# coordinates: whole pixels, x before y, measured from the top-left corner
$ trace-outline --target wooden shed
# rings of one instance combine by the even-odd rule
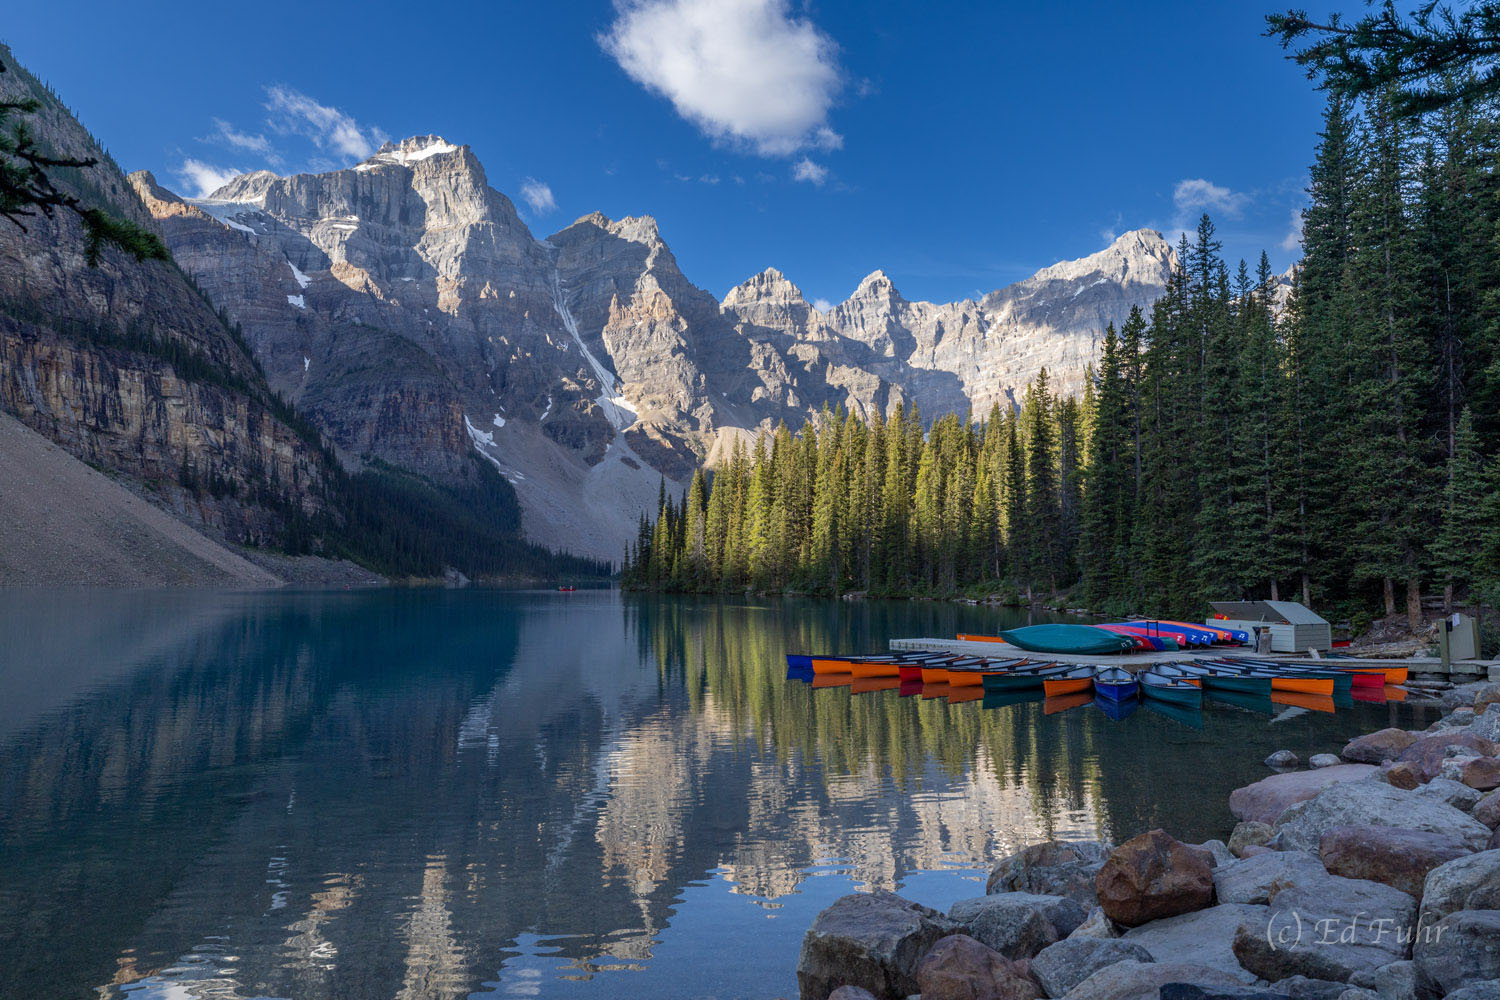
[[[1254,632],[1256,628],[1270,628],[1273,652],[1297,653],[1309,650],[1329,651],[1332,647],[1331,627],[1329,623],[1300,603],[1285,601],[1250,601],[1246,602],[1210,602],[1216,614],[1216,625]]]

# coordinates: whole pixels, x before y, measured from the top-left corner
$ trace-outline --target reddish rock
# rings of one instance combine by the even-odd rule
[[[1025,969],[967,935],[957,934],[942,938],[920,963],[915,975],[924,1000],[1040,1000],[1042,991]]]
[[[1406,731],[1394,728],[1388,728],[1353,739],[1346,745],[1340,755],[1344,760],[1349,762],[1377,764],[1396,758],[1415,741],[1416,737]]]
[[[1232,792],[1229,799],[1230,810],[1238,820],[1272,824],[1292,805],[1312,798],[1325,788],[1334,783],[1364,779],[1376,770],[1371,764],[1347,764],[1313,771],[1299,771],[1273,775]]]
[[[1401,762],[1410,762],[1417,768],[1421,781],[1425,782],[1440,775],[1449,747],[1464,747],[1481,756],[1493,756],[1497,749],[1495,744],[1490,740],[1461,731],[1454,730],[1436,733],[1419,739],[1401,752],[1397,760]]]
[[[1418,767],[1410,762],[1395,762],[1383,765],[1379,775],[1388,783],[1395,787],[1407,790],[1413,790],[1422,784]]]
[[[1391,827],[1362,825],[1334,827],[1323,834],[1319,847],[1320,860],[1331,874],[1383,883],[1420,899],[1427,874],[1433,869],[1447,862],[1474,852],[1461,841],[1448,835]]]
[[[1469,787],[1482,791],[1489,791],[1500,787],[1500,758],[1490,757],[1477,757],[1464,762],[1460,768],[1459,780]]]
[[[1106,861],[1096,877],[1096,889],[1101,907],[1110,919],[1127,926],[1138,926],[1149,921],[1202,909],[1211,903],[1213,891],[1212,869],[1200,853],[1157,829],[1136,837],[1117,848]]]
[[[1486,795],[1472,808],[1471,813],[1473,817],[1492,829],[1500,827],[1500,789]]]

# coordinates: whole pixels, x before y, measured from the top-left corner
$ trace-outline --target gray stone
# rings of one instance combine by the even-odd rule
[[[1500,704],[1489,704],[1483,712],[1478,714],[1474,721],[1467,728],[1470,733],[1487,739],[1500,744]]]
[[[1348,988],[1347,984],[1327,980],[1313,979],[1300,975],[1296,975],[1273,983],[1269,988],[1294,1000],[1336,1000]]]
[[[1195,964],[1175,964],[1149,963],[1127,960],[1109,965],[1095,972],[1065,995],[1067,1000],[1159,1000],[1161,988],[1168,983],[1186,983],[1195,985],[1236,987],[1242,985],[1239,981],[1219,970]]]
[[[1222,840],[1212,839],[1197,845],[1188,845],[1197,848],[1206,853],[1212,867],[1234,863],[1236,857]]]
[[[1268,767],[1279,768],[1294,768],[1298,766],[1300,761],[1297,755],[1289,750],[1284,749],[1273,752],[1264,762]]]
[[[1113,848],[1112,844],[1094,841],[1048,841],[1032,845],[1000,861],[992,871],[986,885],[986,893],[1023,892],[1066,896],[1077,901],[1087,909],[1097,905],[1095,890],[1095,876]]]
[[[1388,826],[1449,835],[1476,850],[1482,849],[1489,838],[1489,829],[1465,813],[1432,798],[1375,781],[1340,782],[1325,788],[1314,797],[1289,809],[1275,825],[1280,846],[1285,850],[1316,851],[1323,834],[1334,827],[1371,825]]]
[[[876,1000],[873,994],[862,988],[854,986],[844,986],[835,990],[829,995],[828,1000]]]
[[[1289,1000],[1287,995],[1268,987],[1246,986],[1242,987],[1204,986],[1182,983],[1171,983],[1163,986],[1160,994],[1161,1000]]]
[[[1313,754],[1309,759],[1309,765],[1315,769],[1319,769],[1340,765],[1343,761],[1339,755],[1328,753]]]
[[[1339,995],[1338,1000],[1380,1000],[1380,995],[1372,990],[1358,987],[1352,987],[1346,989]]]
[[[1500,850],[1488,850],[1448,862],[1431,870],[1427,875],[1421,898],[1421,911],[1423,924],[1432,924],[1454,912],[1466,909],[1500,909]]]
[[[1417,903],[1409,895],[1379,883],[1331,876],[1274,892],[1267,920],[1243,924],[1236,931],[1233,951],[1244,968],[1272,982],[1297,974],[1319,979],[1346,981],[1356,972],[1376,968],[1408,957],[1409,939],[1401,939],[1394,929],[1414,927]]]
[[[950,907],[949,917],[963,928],[964,932],[1009,959],[1030,958],[1042,949],[1072,933],[1087,918],[1087,912],[1074,900],[1059,896],[1015,892],[982,896],[958,901]]]
[[[1415,790],[1418,794],[1433,798],[1455,808],[1468,812],[1475,806],[1482,797],[1481,792],[1456,780],[1445,777],[1435,777]]]
[[[1081,938],[1104,939],[1118,938],[1121,934],[1120,929],[1110,920],[1101,907],[1095,906],[1083,923],[1078,926],[1067,938],[1072,939]]]
[[[1464,987],[1500,978],[1500,910],[1465,910],[1450,914],[1435,923],[1419,928],[1413,947],[1413,955],[1427,977],[1434,983],[1441,994],[1445,995]]]
[[[1299,851],[1280,851],[1244,859],[1214,871],[1216,897],[1220,903],[1253,904],[1266,904],[1277,888],[1286,888],[1326,878],[1328,874],[1320,860],[1312,854]]]
[[[1449,993],[1446,1000],[1500,1000],[1500,979],[1471,983],[1471,984]]]
[[[1061,997],[1101,968],[1123,961],[1153,962],[1151,954],[1142,947],[1122,940],[1103,938],[1071,938],[1050,945],[1035,956],[1030,962],[1030,970],[1049,997]]]
[[[1375,969],[1355,973],[1350,979],[1350,984],[1374,991],[1383,1000],[1438,1000],[1439,994],[1414,960],[1402,960]]]
[[[845,895],[820,912],[804,936],[797,966],[799,989],[804,1000],[827,997],[837,986],[852,985],[867,989],[878,998],[903,998],[919,990],[915,977],[917,965],[939,939],[958,932],[959,927],[938,912],[885,891]]]
[[[1416,765],[1423,781],[1427,781],[1441,774],[1443,763],[1450,755],[1449,751],[1457,748],[1470,751],[1480,756],[1493,756],[1496,750],[1496,743],[1461,730],[1449,730],[1422,737],[1404,750],[1396,760],[1403,762],[1410,762]]]
[[[1243,857],[1245,848],[1253,846],[1262,846],[1268,843],[1275,834],[1269,823],[1254,821],[1245,821],[1237,824],[1228,841],[1229,851],[1238,857]]]
[[[1366,778],[1374,771],[1373,765],[1360,763],[1343,765],[1312,771],[1299,771],[1273,775],[1233,791],[1229,799],[1229,808],[1237,820],[1254,821],[1272,824],[1289,808],[1295,804],[1312,798],[1328,786],[1336,783],[1356,781]]]
[[[1268,907],[1233,903],[1223,903],[1203,910],[1155,921],[1127,931],[1121,940],[1143,946],[1158,963],[1192,962],[1216,968],[1248,984],[1255,982],[1256,976],[1242,968],[1232,949],[1237,928],[1242,924],[1264,926],[1270,911]]]

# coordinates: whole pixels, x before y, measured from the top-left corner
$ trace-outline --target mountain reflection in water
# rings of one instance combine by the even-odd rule
[[[0,592],[0,912],[0,997],[163,997],[770,996],[795,994],[795,948],[813,913],[858,886],[898,889],[937,906],[981,892],[993,859],[1039,838],[1127,835],[1157,825],[1191,841],[1228,834],[1227,790],[1265,775],[1259,760],[1281,745],[1313,753],[1381,724],[1413,725],[1411,706],[1361,705],[1334,713],[1209,711],[1200,731],[1146,711],[1114,723],[1091,705],[1048,716],[1040,702],[1001,707],[787,682],[784,652],[882,648],[889,637],[992,630],[1024,622],[1017,612],[944,604],[778,600],[758,602],[474,590],[248,594],[77,592]]]

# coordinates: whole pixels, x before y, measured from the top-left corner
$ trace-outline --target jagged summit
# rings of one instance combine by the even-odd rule
[[[792,282],[777,268],[769,267],[729,290],[721,304],[729,310],[739,306],[749,306],[754,303],[775,301],[806,304],[805,296],[799,287]]]
[[[267,189],[280,177],[272,171],[263,169],[240,175],[233,178],[201,200],[242,203],[258,203],[263,202]]]
[[[386,164],[406,166],[440,155],[459,152],[462,147],[450,143],[438,135],[413,136],[399,142],[387,142],[369,158],[356,166],[356,170],[373,169],[377,166]]]
[[[883,270],[877,268],[862,279],[851,298],[863,298],[875,295],[893,295],[900,297],[891,279]]]

